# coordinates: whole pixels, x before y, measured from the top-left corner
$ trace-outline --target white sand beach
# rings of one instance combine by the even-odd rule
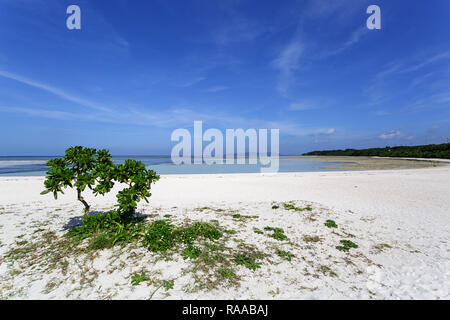
[[[39,195],[43,188],[44,177],[0,177],[0,298],[7,299],[371,299],[450,299],[450,165],[431,168],[388,170],[263,174],[164,175],[153,187],[149,204],[139,203],[139,212],[148,216],[145,220],[152,221],[168,215],[175,225],[193,221],[217,221],[222,226],[236,232],[227,236],[225,247],[236,248],[243,244],[256,248],[268,256],[260,260],[261,268],[250,270],[238,265],[234,268],[239,279],[238,284],[221,283],[216,286],[197,288],[195,279],[190,271],[190,260],[185,260],[178,254],[168,260],[160,259],[141,246],[115,247],[91,254],[63,258],[53,266],[31,263],[41,253],[38,247],[14,259],[6,254],[13,248],[20,248],[37,241],[48,231],[54,231],[58,238],[67,232],[64,226],[82,215],[82,205],[75,200],[75,190],[67,190],[65,195],[55,201],[51,195]],[[166,290],[155,282],[149,281],[133,286],[130,282],[131,274],[144,271],[152,278],[172,281],[174,287]],[[115,204],[115,197],[113,192],[106,197],[86,195],[94,210],[108,210]],[[267,232],[255,234],[255,229],[262,230],[267,226],[282,228],[287,236],[285,241],[276,240]],[[349,239],[359,246],[346,253],[336,249],[342,239]],[[286,250],[294,255],[289,262],[276,254],[277,250]],[[299,211],[285,209],[282,204],[289,202],[298,207],[311,209]],[[329,219],[335,221],[339,228],[327,228],[323,223]],[[236,219],[232,217],[237,213],[253,218]],[[201,279],[208,280],[208,275],[201,275]]]

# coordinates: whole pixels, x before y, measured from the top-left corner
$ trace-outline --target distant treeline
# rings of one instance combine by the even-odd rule
[[[393,147],[387,146],[384,148],[373,148],[357,150],[358,149],[333,150],[319,151],[315,151],[303,154],[304,155],[333,156],[369,156],[392,157],[426,158],[435,158],[450,159],[450,143],[446,143],[442,144],[435,144],[415,146],[399,146]]]

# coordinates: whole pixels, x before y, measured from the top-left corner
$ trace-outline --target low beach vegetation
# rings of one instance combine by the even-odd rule
[[[340,251],[348,252],[351,248],[358,248],[359,246],[355,243],[349,240],[340,240],[341,246],[336,246],[336,250],[337,249]]]
[[[445,143],[441,144],[435,144],[412,146],[397,146],[393,147],[387,146],[384,148],[355,149],[336,150],[314,151],[303,154],[307,156],[311,155],[320,156],[369,156],[392,157],[424,158],[431,158],[450,159],[450,143]]]
[[[80,146],[67,148],[64,157],[52,159],[46,163],[49,168],[44,184],[45,189],[41,194],[52,193],[56,200],[59,193],[64,194],[64,189],[69,188],[75,188],[77,193],[77,199],[83,204],[85,215],[89,215],[91,207],[81,194],[87,188],[91,190],[96,195],[104,195],[111,191],[115,183],[121,183],[128,186],[117,193],[117,199],[116,210],[121,222],[126,223],[132,220],[139,201],[144,199],[147,203],[150,195],[151,184],[159,180],[159,176],[152,170],[148,170],[142,162],[129,159],[121,164],[114,164],[108,150],[98,150],[91,148],[87,148]]]

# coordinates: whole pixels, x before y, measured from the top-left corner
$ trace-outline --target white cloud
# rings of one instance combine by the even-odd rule
[[[211,93],[223,91],[229,89],[229,87],[225,86],[214,86],[204,90],[206,92],[211,92]]]
[[[276,58],[272,62],[272,66],[279,71],[279,76],[277,86],[277,90],[284,96],[286,96],[290,87],[292,84],[294,76],[293,73],[299,69],[299,64],[300,60],[303,50],[303,45],[297,40],[299,39],[295,39],[288,44],[288,45],[284,47]]]
[[[220,25],[220,27],[212,31],[213,40],[216,44],[224,46],[230,44],[234,43],[247,42],[252,41],[261,35],[265,32],[265,28],[261,25],[253,21],[240,17],[233,17],[228,21]]]
[[[198,83],[206,79],[205,77],[198,77],[191,79],[180,84],[176,85],[176,86],[185,88],[193,86]]]
[[[390,112],[388,112],[384,110],[377,110],[375,113],[376,116],[385,116],[390,115]]]
[[[292,103],[288,108],[288,110],[293,111],[302,111],[314,109],[316,108],[315,105],[309,102],[300,102],[296,103]]]
[[[328,129],[322,129],[318,131],[318,134],[321,135],[332,135],[336,132],[335,128],[332,128]]]
[[[92,102],[79,98],[65,92],[64,91],[54,87],[23,77],[15,74],[0,70],[0,76],[31,86],[45,91],[51,93],[64,99],[96,110],[103,111],[111,111],[110,109]]]
[[[393,131],[386,133],[384,133],[379,136],[379,138],[385,140],[397,138],[402,136],[402,133],[400,131],[396,130],[397,131]]]

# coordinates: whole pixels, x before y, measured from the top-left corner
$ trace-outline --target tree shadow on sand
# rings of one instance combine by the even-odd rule
[[[71,217],[67,223],[63,226],[63,230],[69,230],[75,227],[78,227],[82,225],[83,218],[84,214],[79,216]],[[153,214],[145,214],[140,212],[136,212],[133,218],[139,221],[141,221],[148,217],[156,216]],[[91,216],[95,216],[102,213],[106,213],[107,212],[99,211],[92,211],[88,214]]]

